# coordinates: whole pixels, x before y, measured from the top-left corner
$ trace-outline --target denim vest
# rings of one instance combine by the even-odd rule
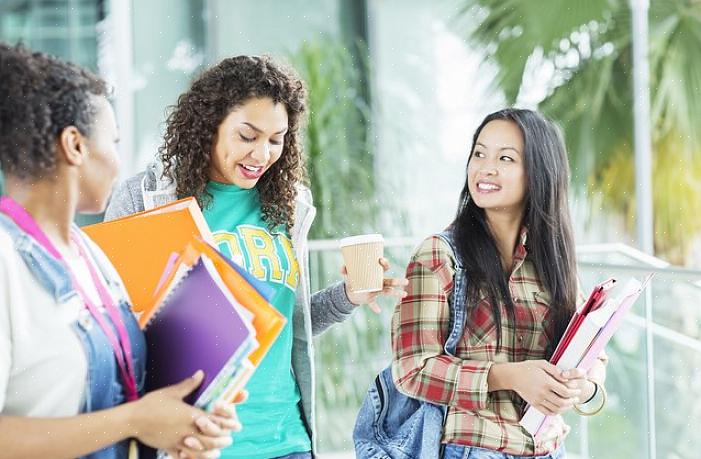
[[[85,413],[113,407],[124,402],[126,398],[122,380],[112,348],[105,334],[87,309],[83,309],[71,327],[79,338],[88,362],[87,380],[80,412]],[[16,249],[39,284],[43,288],[54,297],[57,303],[64,303],[78,293],[73,288],[71,280],[65,265],[57,260],[30,236],[25,233],[10,219],[4,214],[0,214],[0,225],[12,238]],[[144,337],[132,312],[119,280],[114,278],[115,273],[94,250],[90,243],[86,243],[87,248],[106,282],[108,290],[118,301],[118,307],[131,341],[134,368],[139,394],[143,391],[146,350]],[[128,454],[129,441],[125,440],[83,457],[90,459],[107,459],[126,458]],[[113,325],[108,314],[104,314],[105,320]],[[82,238],[88,239],[81,231]]]
[[[392,377],[390,365],[381,372],[370,387],[358,414],[353,434],[356,457],[360,459],[417,459],[442,457],[441,439],[447,410],[445,406],[418,400],[402,394],[396,387]],[[454,247],[452,233],[448,230],[436,235],[446,242],[455,255],[456,262],[452,296],[449,299],[451,331],[446,340],[444,350],[446,354],[454,356],[457,345],[463,333],[466,313],[464,308],[467,291],[467,280],[461,263]]]

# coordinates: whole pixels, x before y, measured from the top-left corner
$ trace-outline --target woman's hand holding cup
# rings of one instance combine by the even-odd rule
[[[388,261],[383,255],[384,238],[379,234],[368,234],[345,238],[341,240],[340,245],[345,263],[341,270],[345,280],[345,291],[350,302],[357,305],[366,304],[376,313],[381,312],[376,300],[379,295],[395,296],[401,299],[407,294],[404,288],[409,282],[403,278],[386,278],[383,274],[391,268]]]

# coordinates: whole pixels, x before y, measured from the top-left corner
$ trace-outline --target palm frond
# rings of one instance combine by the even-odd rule
[[[694,8],[670,8],[675,2],[655,2],[656,7],[651,13],[657,20],[651,34],[651,56],[653,79],[652,104],[657,136],[666,136],[672,131],[684,134],[682,148],[689,153],[696,150],[701,143],[701,133],[698,129],[698,124],[701,117],[701,101],[698,96],[701,90],[701,3]]]
[[[479,23],[467,32],[470,41],[487,52],[488,59],[497,64],[498,68],[495,86],[504,92],[507,102],[513,104],[518,96],[527,62],[535,50],[539,50],[546,56],[565,51],[571,46],[571,38],[575,38],[579,32],[587,29],[590,24],[605,24],[613,18],[620,7],[620,1],[604,0],[590,0],[586,2],[573,2],[557,0],[541,0],[536,3],[520,0],[476,0],[467,2],[461,13],[475,18]]]

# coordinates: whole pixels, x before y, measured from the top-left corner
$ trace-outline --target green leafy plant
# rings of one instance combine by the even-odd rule
[[[344,44],[333,40],[323,38],[316,41],[305,42],[291,60],[306,83],[309,95],[309,118],[304,135],[306,158],[310,185],[318,212],[310,234],[310,238],[321,239],[362,232],[373,228],[376,213],[373,142],[370,132],[369,105],[363,85],[366,68],[366,48],[362,45],[355,46],[353,50]]]

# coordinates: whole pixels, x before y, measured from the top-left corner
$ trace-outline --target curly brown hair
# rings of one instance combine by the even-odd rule
[[[276,103],[282,103],[286,107],[288,118],[288,130],[284,138],[282,155],[261,178],[257,185],[264,219],[271,229],[283,224],[290,231],[294,221],[295,200],[297,193],[296,185],[304,179],[304,165],[299,131],[306,109],[306,91],[303,83],[293,70],[275,62],[268,56],[239,56],[225,59],[196,78],[188,91],[181,95],[168,117],[164,142],[159,151],[164,167],[164,176],[176,182],[178,198],[194,196],[203,208],[210,204],[212,197],[206,190],[209,177],[211,155],[219,126],[229,113],[252,98],[270,98]]]
[[[22,180],[29,180],[41,178],[55,169],[57,159],[55,147],[56,140],[66,127],[75,126],[84,135],[89,137],[97,109],[93,96],[108,96],[107,86],[102,79],[83,68],[43,53],[32,51],[20,45],[14,47],[0,42],[0,131],[0,165],[5,173]]]

